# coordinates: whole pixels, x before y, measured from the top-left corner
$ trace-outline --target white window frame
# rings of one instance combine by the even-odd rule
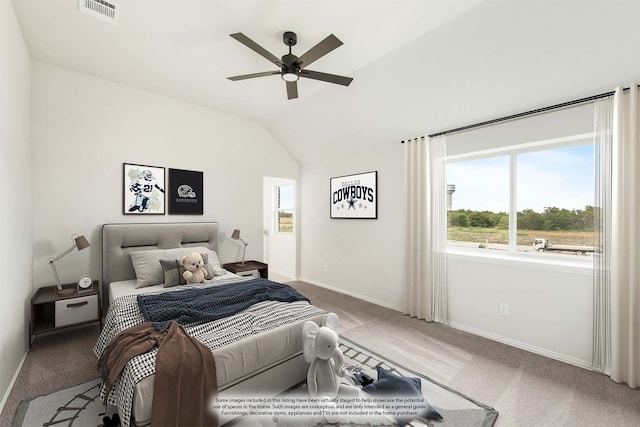
[[[517,242],[517,224],[516,187],[517,167],[516,156],[522,154],[571,147],[581,146],[595,143],[593,131],[575,135],[505,146],[473,152],[447,156],[446,164],[503,156],[509,156],[509,249],[505,251],[488,251],[478,248],[471,248],[447,245],[447,254],[464,257],[468,256],[490,258],[503,261],[510,264],[514,261],[548,265],[564,268],[592,269],[592,257],[560,257],[556,254],[534,253],[521,252],[516,250]]]

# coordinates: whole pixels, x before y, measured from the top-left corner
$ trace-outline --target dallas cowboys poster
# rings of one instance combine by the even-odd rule
[[[377,219],[377,171],[338,177],[330,178],[330,218]]]
[[[159,167],[125,163],[123,174],[123,214],[147,214],[151,215],[155,214],[164,215],[165,211],[165,167]]]

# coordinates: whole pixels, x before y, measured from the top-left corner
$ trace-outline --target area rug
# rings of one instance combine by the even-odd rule
[[[62,427],[67,426],[83,427],[98,426],[103,427],[104,406],[98,396],[100,388],[100,379],[97,378],[86,382],[72,386],[44,395],[24,400],[20,404],[13,423],[14,427],[58,426]]]
[[[397,375],[407,378],[419,378],[419,382],[424,399],[442,416],[441,420],[421,418],[408,422],[406,426],[415,427],[429,426],[434,427],[492,427],[498,416],[497,411],[427,377],[411,371],[351,341],[341,338],[340,346],[345,358],[345,366],[350,374],[377,379],[378,367]],[[105,414],[105,409],[98,397],[100,382],[98,378],[45,395],[21,401],[12,427],[64,427],[103,427]],[[358,421],[331,420],[331,425],[327,422],[315,422],[308,424],[309,420],[296,416],[275,416],[248,416],[238,418],[227,424],[231,426],[280,427],[306,425],[358,426]],[[308,395],[305,382],[295,388],[284,393],[280,396],[300,396]],[[390,422],[371,423],[371,420],[363,421],[361,425],[397,425],[392,416]]]
[[[404,399],[396,399],[395,407],[392,403],[389,411],[372,411],[376,414],[363,417],[346,417],[342,420],[319,421],[313,417],[306,420],[301,420],[297,417],[279,417],[279,423],[271,424],[280,427],[306,427],[310,426],[319,427],[369,427],[405,425],[411,427],[492,427],[498,418],[498,412],[494,409],[460,393],[423,375],[418,374],[398,364],[388,360],[374,352],[346,339],[340,338],[340,347],[345,357],[345,366],[351,376],[359,376],[363,374],[374,379],[378,379],[378,368],[407,379],[419,380],[421,391],[424,398],[421,408],[431,407],[441,415],[442,419],[417,418],[409,420],[406,416],[397,417],[399,407],[406,407]],[[300,384],[296,390],[289,391],[288,394],[299,396],[301,392],[305,397],[306,384]],[[347,397],[347,410],[355,409],[359,412]],[[365,401],[364,406],[371,408],[371,401]],[[238,427],[246,425],[241,422],[233,425]],[[382,399],[386,408],[388,399]],[[391,422],[388,416],[381,415],[391,415]],[[271,426],[264,423],[260,425]]]

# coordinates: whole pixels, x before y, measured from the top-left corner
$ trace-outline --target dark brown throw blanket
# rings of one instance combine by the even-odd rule
[[[217,395],[217,382],[215,362],[211,350],[197,340],[189,336],[179,324],[171,320],[165,328],[158,332],[154,328],[152,323],[148,322],[128,328],[116,336],[109,344],[98,361],[98,370],[105,385],[105,405],[110,390],[127,363],[131,358],[158,346],[156,358],[156,368],[152,414],[152,426],[219,426],[218,417],[213,408],[213,400]]]

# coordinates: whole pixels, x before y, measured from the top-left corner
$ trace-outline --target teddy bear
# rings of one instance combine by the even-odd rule
[[[202,254],[198,252],[193,252],[186,255],[181,259],[181,263],[185,270],[183,274],[184,279],[186,280],[187,284],[194,283],[204,283],[207,275],[207,272],[204,266],[204,258]]]

